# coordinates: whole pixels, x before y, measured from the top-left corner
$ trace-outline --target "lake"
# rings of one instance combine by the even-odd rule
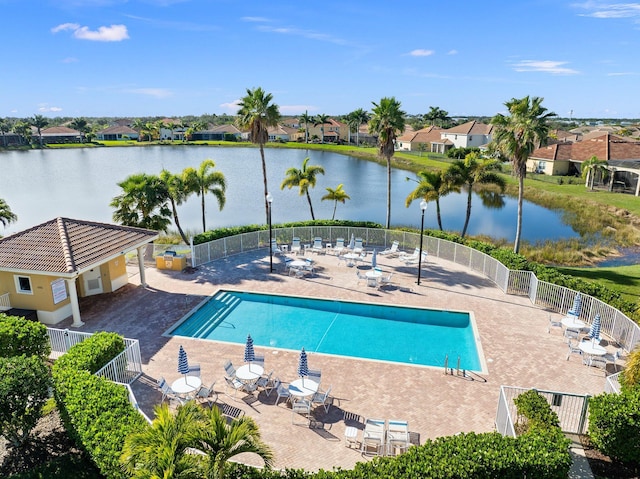
[[[3,171],[0,195],[18,216],[18,221],[0,230],[1,235],[11,234],[60,216],[101,222],[112,223],[112,209],[109,204],[121,191],[117,184],[133,173],[157,174],[164,168],[176,174],[188,166],[197,168],[204,159],[211,158],[227,180],[226,207],[220,212],[212,195],[205,197],[207,228],[265,223],[262,171],[258,148],[233,148],[206,146],[149,146],[16,151],[0,152],[0,166]],[[317,184],[311,194],[316,219],[328,219],[332,217],[334,202],[320,200],[328,187],[335,188],[341,183],[351,199],[337,206],[336,219],[367,220],[384,224],[386,215],[386,167],[372,162],[334,153],[305,150],[265,148],[269,189],[273,196],[272,218],[274,223],[311,219],[306,197],[299,195],[297,189],[279,189],[285,172],[290,167],[301,168],[303,159],[310,156],[310,165],[322,165],[326,175],[318,175]],[[474,194],[471,218],[468,230],[469,235],[483,234],[498,239],[514,240],[517,214],[517,200],[503,195],[504,205],[500,210],[484,206],[480,197]],[[578,233],[562,221],[562,214],[525,201],[524,210],[523,239],[533,242],[578,237]],[[395,169],[392,173],[392,225],[420,227],[421,212],[417,200],[407,209],[404,200],[417,184],[405,179],[416,175]],[[441,200],[442,219],[445,230],[460,233],[465,220],[466,198],[464,194],[450,194]],[[200,199],[194,195],[178,211],[183,228],[194,233],[202,232]],[[425,216],[425,228],[438,229],[435,203],[429,203]]]

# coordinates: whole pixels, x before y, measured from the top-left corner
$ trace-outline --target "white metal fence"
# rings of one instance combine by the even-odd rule
[[[588,401],[591,396],[562,392],[538,390],[536,391],[547,400],[551,408],[558,415],[561,431],[570,434],[585,434],[588,424]],[[515,398],[530,389],[508,386],[501,386],[499,399],[495,422],[496,430],[504,435],[515,437],[515,426],[518,421],[517,409],[514,402]]]
[[[0,311],[11,309],[10,298],[10,297],[9,293],[5,293],[0,295]]]
[[[564,314],[571,308],[576,292],[568,288],[539,280],[533,272],[510,270],[497,260],[486,254],[463,245],[449,241],[429,236],[423,236],[423,247],[430,255],[462,265],[481,274],[492,281],[507,294],[527,296],[533,304],[549,311]],[[399,249],[412,250],[420,245],[420,235],[416,233],[394,230],[352,227],[320,226],[304,227],[278,228],[273,230],[273,237],[279,243],[290,243],[293,237],[299,237],[302,243],[312,243],[314,237],[322,237],[323,241],[333,243],[339,238],[344,238],[348,242],[352,235],[363,238],[365,246],[369,248],[388,248],[394,240],[399,242]],[[581,319],[590,324],[596,314],[601,315],[601,331],[613,339],[627,351],[632,351],[640,340],[640,326],[618,310],[595,298],[582,294],[582,304]],[[233,255],[269,246],[269,231],[262,230],[224,238],[193,246],[192,259],[194,267]]]
[[[619,377],[622,372],[620,372],[613,374],[606,377],[605,388],[605,393],[620,393],[620,387]]]

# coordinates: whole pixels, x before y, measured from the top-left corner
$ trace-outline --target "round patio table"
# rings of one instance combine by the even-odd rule
[[[257,364],[250,363],[239,367],[236,371],[236,377],[241,381],[247,383],[255,382],[259,378],[261,377],[264,372],[263,367]]]
[[[302,379],[298,379],[291,382],[289,386],[289,391],[292,396],[301,397],[306,397],[310,396],[314,394],[318,391],[319,384],[312,380],[307,378]]]
[[[196,376],[184,376],[172,382],[171,389],[177,394],[188,394],[193,393],[199,389],[202,383],[201,379]]]

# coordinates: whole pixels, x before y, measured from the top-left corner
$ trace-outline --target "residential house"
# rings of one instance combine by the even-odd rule
[[[431,152],[444,153],[451,148],[460,148],[483,147],[492,141],[492,137],[493,125],[487,125],[473,120],[463,124],[441,131],[440,140],[431,142]]]
[[[139,132],[128,126],[114,125],[116,126],[111,126],[96,133],[96,139],[100,141],[115,141],[138,140],[139,136]]]
[[[81,134],[79,131],[63,126],[56,126],[41,130],[42,142],[44,144],[78,143],[81,143]],[[32,137],[33,141],[40,141],[40,137],[35,127],[32,127]]]
[[[441,136],[442,128],[433,125],[416,131],[407,131],[401,136],[397,138],[397,150],[408,151],[431,151],[431,146],[432,142],[441,140]]]
[[[180,120],[166,118],[161,120],[163,125],[160,129],[159,134],[159,139],[163,140],[176,141],[174,140],[183,141],[185,138],[185,133],[187,129]]]
[[[329,118],[325,124],[321,124],[315,125],[312,123],[309,124],[309,139],[316,137],[324,142],[329,142],[336,143],[348,140],[349,133],[348,132],[348,125],[331,118]],[[324,129],[324,139],[322,137]]]
[[[222,141],[226,140],[229,141],[239,140],[243,134],[235,125],[229,124],[224,125],[220,125],[201,131],[195,132],[191,135],[190,139],[194,141]]]
[[[128,284],[125,254],[137,250],[140,283],[145,286],[144,264],[143,259],[146,245],[159,237],[157,231],[64,218],[57,218],[26,230],[0,239],[0,310],[15,315],[15,310],[36,311],[38,320],[47,324],[55,324],[69,317],[73,317],[73,326],[82,326],[78,298],[103,293],[111,293]]]
[[[298,133],[298,129],[282,125],[277,126],[268,128],[268,141],[282,141],[287,142],[292,141],[296,141]]]

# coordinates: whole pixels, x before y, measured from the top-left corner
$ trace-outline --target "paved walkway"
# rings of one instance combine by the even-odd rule
[[[385,270],[394,272],[395,286],[380,291],[356,282],[356,267],[365,270],[366,266],[347,267],[331,255],[314,256],[317,266],[315,275],[305,279],[289,277],[278,257],[273,261],[277,271],[270,273],[268,251],[260,250],[209,263],[192,273],[160,271],[152,267],[146,269],[148,288],[141,288],[135,268],[131,269],[131,283],[114,294],[85,299],[80,303],[84,325],[80,331],[115,331],[127,337],[140,339],[144,376],[134,385],[138,401],[149,416],[161,397],[155,388],[156,379],[162,375],[170,382],[178,378],[176,355],[180,344],[184,346],[191,362],[200,362],[204,384],[215,381],[220,401],[238,407],[257,421],[264,440],[274,449],[276,468],[331,469],[335,467],[352,468],[356,462],[367,460],[355,449],[345,447],[345,414],[353,418],[353,424],[360,428],[365,417],[408,420],[412,441],[417,444],[429,439],[469,431],[482,432],[493,431],[500,385],[527,387],[593,395],[603,391],[605,380],[602,370],[583,366],[579,358],[566,359],[566,345],[558,329],[547,334],[548,313],[534,306],[524,297],[506,295],[487,279],[454,263],[429,257],[423,270],[421,286],[416,285],[417,267],[406,267],[400,260],[378,256],[378,264]],[[275,406],[275,394],[235,398],[224,395],[223,362],[228,358],[238,365],[242,363],[244,346],[203,340],[162,336],[164,332],[204,299],[220,289],[230,289],[469,311],[474,313],[487,371],[464,378],[445,374],[441,368],[402,365],[310,353],[309,367],[322,370],[324,388],[331,386],[335,401],[328,413],[317,413],[313,426],[292,424],[293,414],[283,402]],[[296,379],[298,352],[256,347],[256,352],[266,355],[265,369],[286,382]],[[254,457],[244,457],[245,462],[259,464]]]

